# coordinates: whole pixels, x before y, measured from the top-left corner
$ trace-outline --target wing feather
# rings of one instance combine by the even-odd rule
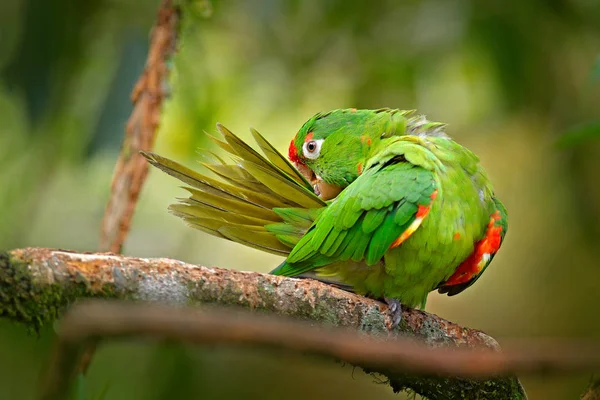
[[[301,173],[276,149],[258,132],[252,128],[251,132],[255,140],[263,152],[270,161],[297,182],[310,190],[313,189],[311,185]]]
[[[343,191],[327,208],[322,211],[304,237],[297,242],[285,263],[272,272],[279,275],[295,276],[334,262],[351,260],[372,265],[380,261],[384,255],[399,237],[406,232],[408,236],[418,227],[418,223],[413,224],[421,207],[430,207],[436,187],[435,177],[431,171],[411,164],[399,158],[397,162],[373,165]],[[423,215],[418,222],[427,216]]]

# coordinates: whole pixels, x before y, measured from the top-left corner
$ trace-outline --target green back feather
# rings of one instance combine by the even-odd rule
[[[410,225],[414,220],[419,204],[428,205],[431,201],[430,196],[436,188],[435,180],[431,171],[405,162],[385,163],[390,160],[381,160],[367,170],[341,193],[319,216],[312,227],[294,248],[284,264],[272,272],[278,275],[293,276],[301,274],[316,268],[322,262],[332,263],[346,260],[363,261],[369,265],[379,262],[391,245]],[[418,202],[427,199],[422,203]]]

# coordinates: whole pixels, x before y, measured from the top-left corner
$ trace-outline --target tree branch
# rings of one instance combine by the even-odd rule
[[[42,248],[26,248],[0,253],[0,315],[25,324],[35,330],[59,317],[69,304],[80,298],[93,297],[148,301],[172,305],[196,305],[205,303],[245,307],[329,324],[369,333],[388,335],[390,317],[386,312],[387,306],[382,303],[334,288],[316,281],[281,277],[273,275],[197,266],[170,259],[142,259],[109,254],[80,253]],[[517,378],[502,377],[485,380],[458,378],[445,378],[391,373],[361,365],[368,372],[382,372],[388,377],[394,390],[411,389],[432,399],[445,398],[464,398],[465,394],[488,398],[492,392],[499,395],[494,398],[521,399],[525,396]],[[405,336],[419,340],[431,348],[446,347],[486,348],[495,351],[499,350],[498,342],[481,331],[461,327],[432,314],[407,308],[403,313],[403,320],[398,330]]]
[[[288,278],[261,273],[202,267],[164,258],[148,259],[129,257],[108,253],[84,253],[42,248],[25,248],[5,252],[0,279],[5,295],[7,290],[14,292],[3,301],[1,314],[24,323],[36,329],[58,317],[65,305],[80,297],[92,297],[130,299],[182,305],[208,303],[239,306],[339,325],[373,333],[387,334],[390,321],[386,312],[387,306],[382,303],[353,294],[313,280]],[[436,316],[417,310],[405,309],[400,331],[421,339],[434,346],[480,346],[499,349],[497,341],[480,331],[461,327]],[[11,281],[7,274],[12,274],[15,281]]]
[[[117,162],[111,187],[111,193],[102,223],[100,243],[99,250],[119,253],[127,235],[137,200],[148,171],[148,164],[140,154],[139,150],[150,151],[153,146],[160,118],[161,107],[165,96],[164,89],[167,83],[168,70],[167,62],[175,51],[179,20],[179,9],[173,5],[173,0],[163,0],[159,8],[157,21],[152,30],[149,51],[145,67],[132,92],[131,99],[135,106],[127,123],[125,135]]]

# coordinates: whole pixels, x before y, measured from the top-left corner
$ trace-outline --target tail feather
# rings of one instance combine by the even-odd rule
[[[227,182],[233,185],[250,189],[259,182],[257,180],[238,165],[212,164],[201,162],[202,165]]]
[[[273,171],[251,162],[242,159],[241,164],[245,170],[252,174],[256,178],[264,185],[270,189],[279,196],[283,195],[287,195],[285,198],[292,201],[296,206],[301,206],[307,208],[321,206],[321,200],[316,197],[313,191],[309,190],[302,186],[296,184],[290,187],[290,182],[280,171]],[[291,197],[290,188],[293,188],[295,197]]]
[[[258,226],[263,226],[274,223],[268,220],[259,218],[252,216],[235,213],[215,208],[198,202],[188,203],[189,199],[182,199],[180,204],[174,204],[169,207],[170,211],[188,215],[193,217],[214,219],[218,221],[222,221],[227,223]]]
[[[290,251],[289,247],[275,236],[263,228],[261,231],[260,229],[254,230],[250,229],[246,226],[240,225],[230,225],[228,226],[224,226],[219,229],[219,232],[232,241],[277,255],[287,256]]]
[[[208,191],[203,191],[192,188],[185,188],[191,195],[186,203],[193,205],[196,202],[203,204],[209,205],[221,210],[264,219],[274,222],[280,221],[280,217],[275,212],[259,203],[247,201],[243,199],[227,196],[226,195],[220,196],[214,194]]]
[[[293,179],[301,185],[307,188],[311,189],[311,185],[301,173],[280,153],[258,132],[252,128],[251,133],[261,149],[268,159],[280,169],[289,175]]]
[[[326,204],[312,192],[312,187],[300,173],[268,142],[256,131],[252,129],[252,134],[265,156],[255,150],[219,123],[216,127],[222,138],[208,136],[232,157],[233,163],[226,163],[223,158],[209,152],[204,152],[201,164],[217,177],[213,178],[192,170],[174,161],[150,152],[140,152],[149,163],[188,185],[184,187],[191,195],[168,207],[170,212],[183,220],[190,226],[215,236],[236,242],[271,253],[286,256],[311,225]]]
[[[176,211],[172,211],[173,214],[185,220],[187,225],[217,237],[240,243],[250,247],[278,255],[287,255],[291,249],[263,226],[227,222],[211,218],[198,217],[185,212]],[[173,205],[172,208],[177,205]]]

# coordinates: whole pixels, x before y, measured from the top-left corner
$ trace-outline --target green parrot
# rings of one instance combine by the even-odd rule
[[[213,235],[286,257],[285,261],[270,273],[277,275],[315,278],[370,297],[386,301],[392,314],[392,327],[401,322],[402,307],[423,308],[431,291],[456,295],[472,285],[489,265],[504,239],[507,229],[507,210],[495,196],[490,182],[476,155],[444,134],[444,124],[430,121],[413,111],[383,108],[376,110],[341,109],[315,115],[304,124],[290,143],[287,160],[255,130],[250,130],[264,157],[220,124],[216,126],[223,139],[210,138],[233,157],[232,164],[207,151],[202,164],[220,179],[209,177],[153,153],[142,153],[150,163],[189,185],[190,197],[170,206],[170,211],[183,219],[191,226]]]

